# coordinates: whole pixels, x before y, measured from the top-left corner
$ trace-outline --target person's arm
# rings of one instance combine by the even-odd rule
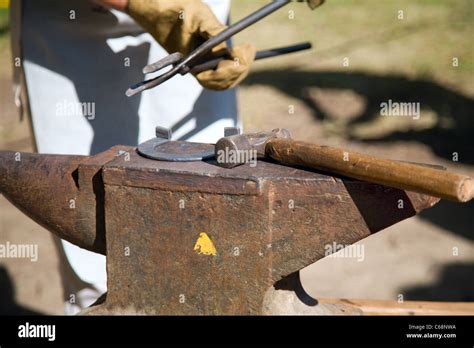
[[[227,27],[220,22],[209,7],[202,0],[94,0],[98,5],[122,11],[128,14],[149,33],[153,36],[158,43],[170,53],[179,52],[185,56],[191,52],[199,45],[211,37],[216,35]],[[229,50],[229,58],[221,61],[216,69],[202,72],[195,75],[196,78],[203,87],[215,90],[222,90],[234,87],[245,78],[255,57],[255,48],[249,44],[243,44]],[[215,48],[215,51],[225,49],[227,45],[224,43]]]
[[[128,4],[128,0],[95,0],[93,1],[105,7],[112,8],[120,11],[125,12]],[[306,0],[311,9],[318,7],[323,4],[325,0]],[[303,0],[298,0],[301,1]]]
[[[191,52],[199,45],[211,37],[216,35],[226,28],[224,24],[219,21],[209,7],[202,0],[93,0],[100,5],[125,12],[154,37],[157,42],[170,53],[179,52],[185,56]],[[229,49],[229,58],[221,61],[216,69],[198,73],[195,77],[203,87],[215,90],[222,90],[234,87],[245,78],[255,57],[255,47],[250,44],[244,44]],[[306,0],[312,9],[323,3],[325,0]],[[214,49],[215,52],[226,48],[225,42]]]

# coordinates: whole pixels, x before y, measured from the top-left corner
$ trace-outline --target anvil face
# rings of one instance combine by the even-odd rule
[[[106,302],[94,309],[96,313],[190,314],[263,314],[266,295],[276,282],[325,257],[330,245],[349,245],[434,205],[439,199],[428,196],[349,179],[341,179],[308,170],[261,161],[254,167],[248,164],[231,169],[220,168],[215,162],[169,162],[152,160],[139,156],[134,148],[118,146],[93,157],[27,154],[21,154],[21,160],[17,162],[15,152],[3,152],[0,157],[0,187],[3,194],[25,213],[60,237],[93,251],[107,254],[108,292]],[[71,199],[75,204],[71,210]]]

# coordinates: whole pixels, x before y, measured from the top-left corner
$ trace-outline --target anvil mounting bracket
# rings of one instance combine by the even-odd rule
[[[190,142],[186,141],[177,141],[171,140],[172,136],[172,130],[167,128],[158,126],[156,128],[156,137],[145,142],[139,145],[137,149],[138,154],[146,158],[154,160],[177,162],[185,162],[200,161],[210,159],[214,157],[214,144]],[[224,129],[224,136],[240,134],[240,129],[235,127],[229,127]]]

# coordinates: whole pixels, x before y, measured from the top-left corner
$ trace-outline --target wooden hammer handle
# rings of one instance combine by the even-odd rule
[[[268,141],[265,147],[265,155],[281,162],[292,165],[300,165],[334,173],[353,178],[400,189],[418,192],[458,202],[467,202],[474,196],[474,180],[470,177],[449,172],[407,163],[388,160],[345,150],[287,139],[277,138]]]

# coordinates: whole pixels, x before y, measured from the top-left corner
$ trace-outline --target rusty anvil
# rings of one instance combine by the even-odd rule
[[[219,167],[214,159],[191,162],[176,162],[152,160],[137,153],[136,147],[116,146],[94,156],[50,155],[8,152],[0,152],[0,189],[7,199],[27,215],[56,235],[78,246],[107,256],[108,291],[105,302],[86,311],[90,313],[135,313],[172,315],[221,314],[264,314],[279,313],[279,308],[292,306],[300,313],[321,313],[321,306],[302,295],[298,271],[326,256],[326,245],[350,245],[436,204],[439,198],[358,180],[328,176],[312,170],[291,167],[263,160],[255,167],[246,164],[230,169]],[[349,309],[335,306],[330,313],[351,313]],[[399,209],[399,200],[403,201],[403,209]]]

